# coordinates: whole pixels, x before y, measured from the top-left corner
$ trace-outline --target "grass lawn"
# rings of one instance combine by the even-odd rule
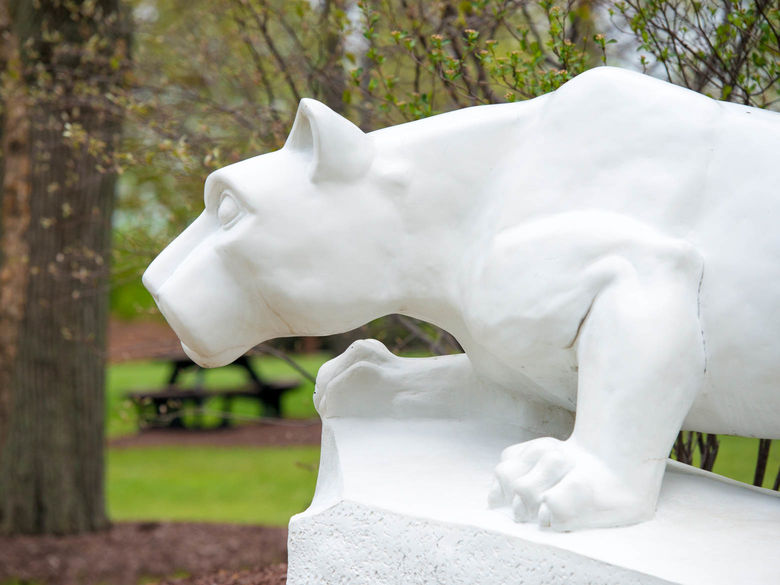
[[[305,509],[313,496],[319,452],[315,447],[269,448],[181,447],[108,449],[107,489],[109,510],[113,520],[153,520],[208,521],[286,525],[290,516]],[[136,362],[110,366],[108,374],[107,403],[107,424],[109,437],[136,432],[135,409],[122,396],[128,390],[161,387],[168,375],[166,363]],[[756,439],[720,436],[721,445],[714,472],[752,484],[758,444]],[[313,384],[305,381],[301,387],[285,396],[283,407],[286,416],[304,418],[316,416],[312,403]],[[243,373],[234,367],[206,371],[205,386],[216,389],[243,383]],[[261,375],[273,380],[298,376],[284,361],[270,357],[254,358]],[[780,440],[772,445],[764,486],[770,488],[780,465]],[[295,358],[308,371],[314,373],[329,356],[314,354]],[[234,411],[249,417],[258,416],[256,401],[234,405]],[[188,385],[194,384],[194,374],[188,374],[183,381]]]
[[[319,459],[319,447],[256,448],[171,447],[108,450],[107,488],[109,513],[112,520],[158,520],[205,521],[278,525],[287,525],[290,516],[307,508],[313,495]]]
[[[108,449],[107,491],[110,516],[114,520],[159,520],[204,521],[286,525],[290,516],[306,509],[313,495],[319,457],[319,447],[261,448],[172,447]],[[752,482],[757,448],[757,440],[722,436],[720,452],[715,467],[716,472],[748,483]],[[764,487],[770,487],[780,464],[780,444],[775,444],[771,455]]]
[[[713,470],[714,472],[752,485],[758,453],[758,439],[753,439],[742,437],[719,435],[720,446]],[[780,465],[780,440],[774,440],[771,447],[764,480],[763,487],[771,489]]]
[[[290,516],[304,510],[310,503],[316,481],[319,447],[261,448],[228,448],[183,446],[127,449],[108,448],[107,453],[107,496],[110,517],[114,520],[159,520],[204,521],[286,525]],[[109,438],[137,432],[138,425],[135,407],[123,396],[131,390],[163,387],[169,374],[169,364],[144,360],[113,365],[108,368],[106,397],[107,419],[107,434]],[[284,395],[282,409],[287,418],[309,418],[317,416],[312,403],[313,386],[284,361],[271,357],[253,357],[253,366],[265,380],[302,379],[302,386]],[[228,367],[203,371],[204,387],[214,389],[239,386],[248,382],[242,369]],[[323,354],[295,356],[295,361],[313,375],[330,356]],[[234,401],[233,412],[249,419],[259,417],[257,401],[247,399]],[[190,388],[197,382],[194,370],[181,375],[180,383]],[[220,402],[206,403],[206,408],[217,408]]]

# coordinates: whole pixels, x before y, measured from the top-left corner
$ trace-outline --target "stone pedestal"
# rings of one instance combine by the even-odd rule
[[[444,585],[581,584],[617,585],[671,583],[690,585],[775,584],[780,574],[780,499],[772,491],[756,489],[669,461],[655,519],[629,527],[558,533],[513,521],[508,509],[489,510],[486,502],[494,467],[504,446],[534,437],[521,428],[495,421],[467,421],[454,419],[374,418],[340,418],[332,415],[324,420],[322,462],[317,492],[310,508],[290,521],[288,585],[409,585],[436,583]]]

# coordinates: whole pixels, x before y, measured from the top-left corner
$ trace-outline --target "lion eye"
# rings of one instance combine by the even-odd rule
[[[223,227],[227,227],[229,225],[238,217],[240,210],[233,197],[229,195],[225,195],[222,199],[217,210],[217,217],[219,222]]]

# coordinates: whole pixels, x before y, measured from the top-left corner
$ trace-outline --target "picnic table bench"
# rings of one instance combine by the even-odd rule
[[[248,383],[238,388],[208,390],[203,387],[203,369],[183,355],[170,356],[167,360],[172,368],[165,387],[146,390],[135,390],[125,394],[137,408],[139,426],[159,426],[171,428],[188,428],[183,415],[190,409],[194,410],[192,428],[203,428],[202,408],[207,399],[221,398],[221,419],[220,426],[226,427],[231,425],[233,401],[237,398],[250,398],[258,401],[260,416],[281,417],[281,398],[288,391],[300,386],[300,380],[289,380],[270,382],[263,380],[254,370],[248,357],[243,355],[227,367],[233,366],[242,368],[248,376]],[[181,372],[197,367],[198,379],[194,388],[182,388],[178,383]]]

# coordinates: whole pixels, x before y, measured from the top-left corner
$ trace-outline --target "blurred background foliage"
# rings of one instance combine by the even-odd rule
[[[125,138],[114,165],[120,177],[114,224],[113,311],[127,318],[153,309],[137,278],[156,252],[200,212],[203,179],[218,167],[283,146],[300,97],[315,97],[368,131],[466,106],[528,99],[550,91],[590,67],[608,64],[638,69],[720,99],[776,109],[778,105],[780,7],[771,1],[642,1],[606,2],[598,0],[440,0],[429,2],[418,0],[131,0],[128,5],[133,17],[132,84],[127,91],[108,97],[125,111]]]

